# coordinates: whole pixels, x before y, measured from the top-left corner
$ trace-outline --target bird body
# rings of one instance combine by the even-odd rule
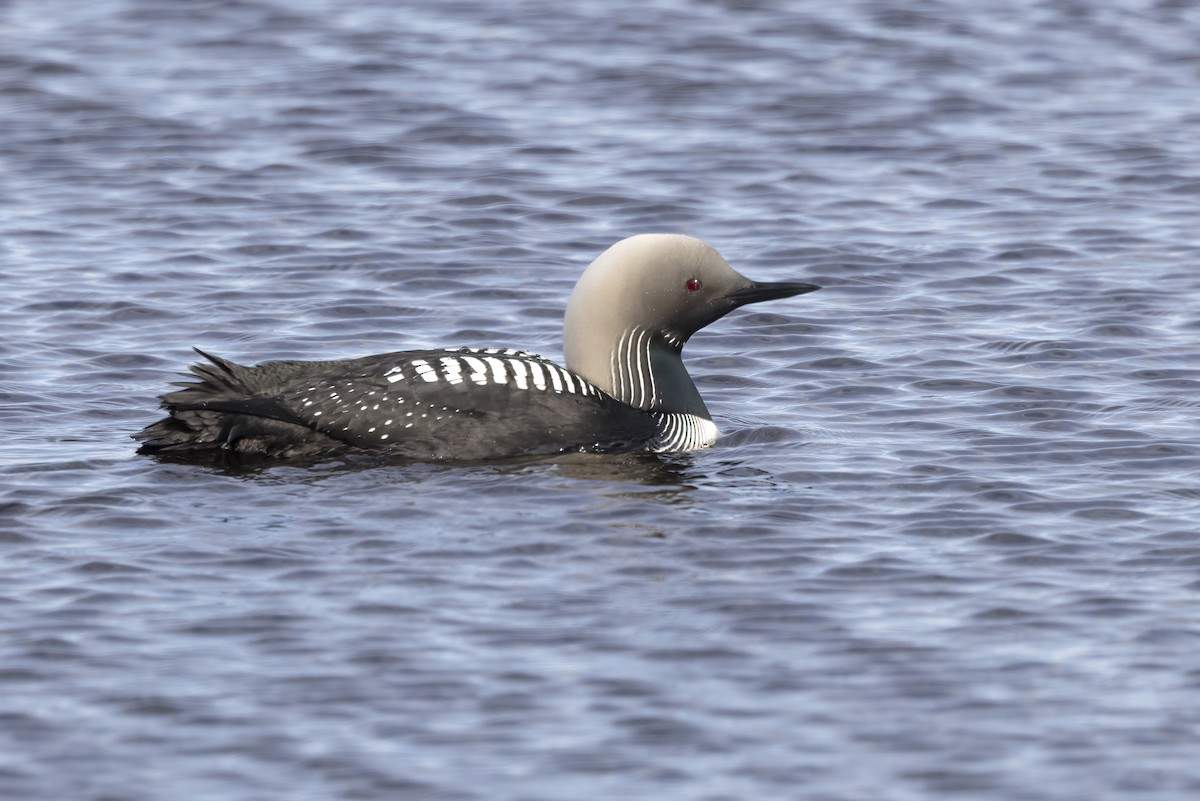
[[[758,284],[734,272],[712,248],[692,238],[658,233],[622,240],[599,257],[583,274],[569,302],[564,325],[565,368],[530,352],[495,348],[404,351],[336,361],[275,361],[248,368],[198,350],[209,362],[191,366],[191,379],[162,398],[168,416],[137,433],[141,452],[178,455],[219,453],[260,459],[314,458],[358,451],[425,460],[483,460],[573,452],[679,452],[708,447],[719,433],[679,356],[690,334],[742,304],[815,291],[815,285],[796,283]]]

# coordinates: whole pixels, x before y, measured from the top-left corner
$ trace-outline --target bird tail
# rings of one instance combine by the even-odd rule
[[[227,447],[236,440],[235,431],[239,413],[249,412],[254,404],[256,385],[253,369],[232,362],[195,348],[196,352],[209,361],[191,365],[189,377],[198,380],[171,382],[180,389],[164,394],[161,406],[170,414],[132,436],[141,443],[139,453],[155,453],[163,451],[181,451]]]

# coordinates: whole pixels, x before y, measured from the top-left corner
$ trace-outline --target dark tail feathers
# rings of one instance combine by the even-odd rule
[[[189,368],[191,376],[200,380],[172,382],[180,388],[163,396],[162,405],[169,415],[132,436],[140,442],[139,453],[179,453],[224,450],[247,456],[304,454],[310,451],[327,449],[335,445],[330,439],[318,433],[280,407],[273,398],[265,396],[271,375],[263,375],[262,368],[246,367],[196,349],[209,362],[193,364]]]

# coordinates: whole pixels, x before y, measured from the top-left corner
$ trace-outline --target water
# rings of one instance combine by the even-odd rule
[[[661,799],[976,800],[1189,799],[1200,793],[1200,537],[1195,524],[1200,496],[1200,284],[1197,5],[1186,1],[763,4],[759,2],[598,3],[83,2],[15,0],[0,8],[0,478],[0,797],[86,799]],[[410,347],[516,345],[557,357],[564,300],[582,267],[617,238],[660,229],[703,237],[752,278],[818,282],[821,293],[743,310],[695,337],[685,356],[726,437],[713,450],[681,457],[576,458],[490,466],[282,466],[243,474],[135,457],[129,434],[156,418],[156,399],[197,346],[239,361],[343,357]]]

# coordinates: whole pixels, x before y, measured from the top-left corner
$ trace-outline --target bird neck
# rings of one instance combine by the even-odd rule
[[[565,349],[567,367],[601,388],[617,399],[635,408],[662,413],[689,414],[710,421],[711,416],[681,358],[683,341],[671,342],[660,333],[640,328],[628,328],[618,332],[606,342],[593,339],[580,348],[577,341],[568,336]]]

